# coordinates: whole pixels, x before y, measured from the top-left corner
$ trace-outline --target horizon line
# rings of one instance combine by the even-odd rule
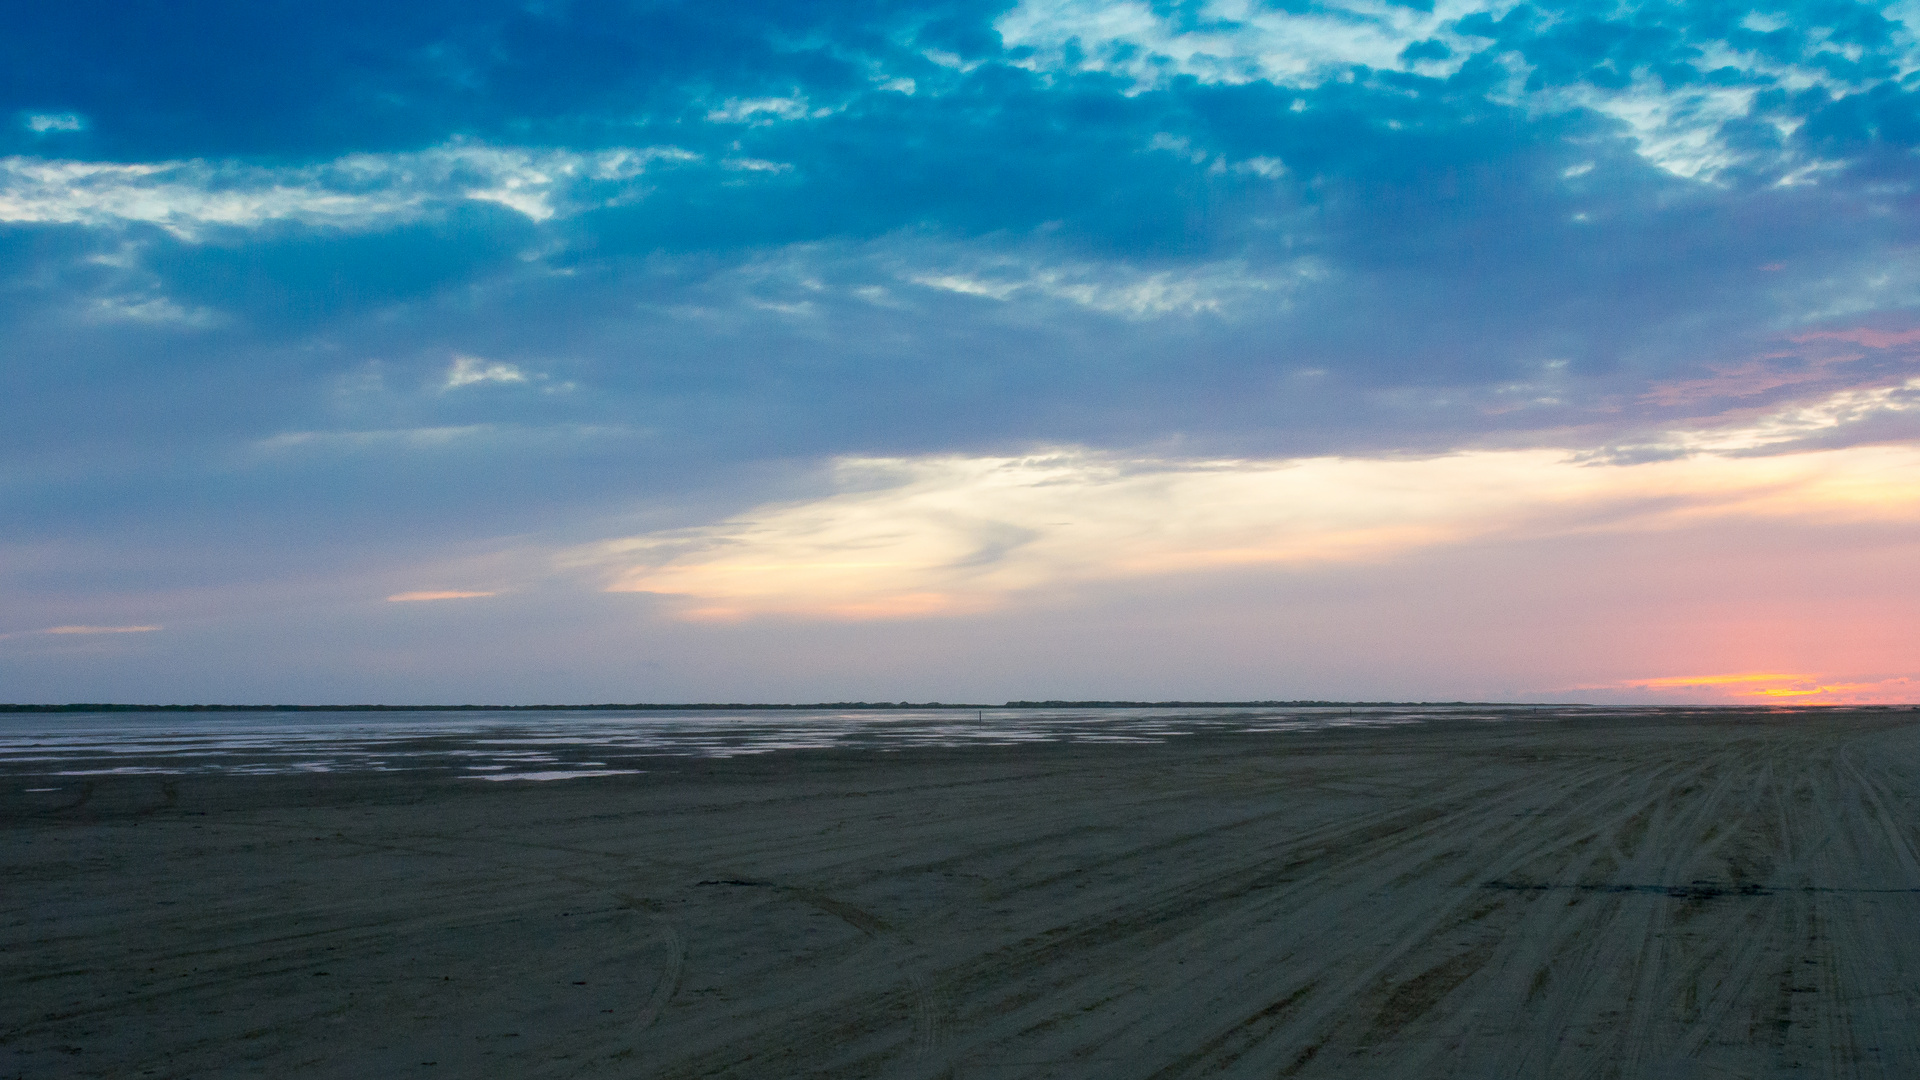
[[[1223,700],[1018,699],[1000,703],[923,701],[733,702],[538,704],[223,704],[219,703],[159,704],[96,702],[44,703],[0,703],[0,714],[124,712],[517,712],[554,711],[589,712],[845,710],[988,710],[1167,708],[1367,708],[1394,707],[1529,709],[1556,708],[1700,709],[1720,711],[1853,708],[1860,709],[1920,708],[1913,703],[1822,703],[1766,704],[1680,703],[1621,705],[1565,701],[1365,700],[1293,699]]]
[[[957,710],[1062,708],[1337,707],[1389,707],[1393,706],[1538,708],[1543,707],[1594,707],[1588,702],[1411,701],[1302,699],[1199,700],[1048,699],[1044,700],[1013,700],[998,704],[977,702],[843,701],[804,703],[736,702],[545,704],[515,705],[477,704],[152,704],[85,702],[57,703],[0,703],[0,713],[41,712],[179,711],[627,711],[686,710],[921,709]]]

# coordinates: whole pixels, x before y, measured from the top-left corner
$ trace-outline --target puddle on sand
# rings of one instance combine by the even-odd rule
[[[568,771],[564,770],[514,773],[510,772],[488,772],[483,774],[465,776],[461,779],[495,781],[549,781],[585,777],[640,774],[644,770],[612,769]]]

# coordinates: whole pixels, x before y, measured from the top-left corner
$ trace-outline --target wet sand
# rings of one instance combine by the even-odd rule
[[[1920,1077],[1920,712],[1838,712],[1432,723],[1389,729],[1188,736],[1157,745],[1063,745],[786,753],[726,760],[679,758],[617,763],[644,773],[493,784],[420,773],[313,776],[0,776],[0,1077],[1187,1077]]]

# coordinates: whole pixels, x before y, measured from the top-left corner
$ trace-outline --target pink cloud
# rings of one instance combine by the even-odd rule
[[[1834,353],[1808,356],[1801,350],[1790,349],[1763,355],[1738,366],[1717,369],[1707,377],[1654,384],[1641,400],[1660,406],[1682,406],[1698,401],[1759,396],[1773,390],[1828,381],[1834,374],[1832,367],[1862,359],[1863,353]],[[1898,331],[1864,328],[1817,331],[1788,337],[1794,345],[1809,346],[1830,342],[1881,350],[1920,344],[1920,328]]]
[[[1789,339],[1797,343],[1807,343],[1817,341],[1842,341],[1877,349],[1884,349],[1920,343],[1920,329],[1895,332],[1868,328],[1858,328],[1849,330],[1816,332],[1795,336]]]
[[[1641,400],[1663,406],[1680,406],[1696,401],[1730,397],[1738,398],[1755,396],[1776,389],[1821,381],[1827,376],[1826,368],[1839,361],[1856,357],[1829,357],[1814,360],[1809,367],[1797,371],[1772,368],[1760,361],[1720,370],[1705,378],[1655,384]],[[1780,354],[1766,359],[1776,359],[1793,354]]]

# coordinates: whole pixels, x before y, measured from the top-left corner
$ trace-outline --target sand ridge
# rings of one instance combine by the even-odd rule
[[[851,1077],[1651,1077],[1920,1075],[1920,818],[1920,715],[1838,711],[1436,724],[1401,728],[1192,737],[1163,744],[803,752],[733,760],[607,760],[645,772],[539,784],[475,784],[424,776],[4,778],[4,1011],[0,1076],[397,1075]]]

